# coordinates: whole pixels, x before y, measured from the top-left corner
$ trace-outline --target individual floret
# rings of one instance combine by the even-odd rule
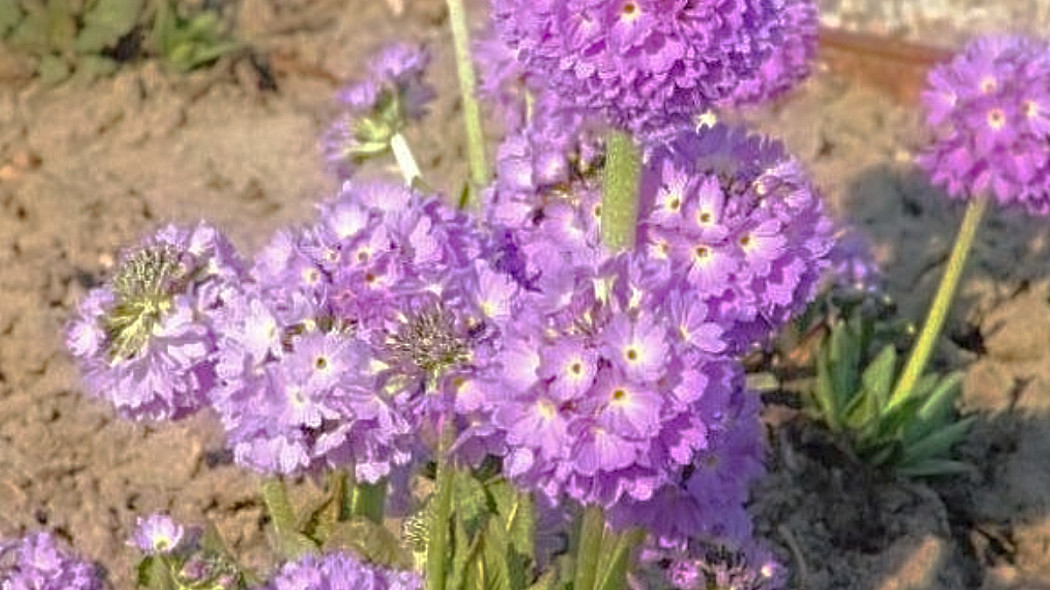
[[[149,555],[164,555],[173,552],[183,539],[185,528],[178,524],[169,516],[161,514],[153,514],[145,518],[138,517],[136,527],[131,543],[140,550]]]

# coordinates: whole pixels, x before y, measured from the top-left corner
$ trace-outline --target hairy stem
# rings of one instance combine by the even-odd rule
[[[606,159],[603,174],[603,190],[601,214],[601,236],[605,247],[612,252],[632,249],[635,245],[639,206],[639,186],[641,171],[641,158],[640,151],[633,139],[625,130],[613,130],[606,137]]]
[[[475,94],[476,80],[474,66],[470,52],[470,40],[466,14],[462,0],[447,0],[450,24],[452,32],[466,131],[471,180],[475,190],[471,191],[470,200],[464,205],[468,208],[476,208],[480,205],[477,201],[478,189],[488,183],[489,177],[479,105]]]
[[[437,457],[436,489],[434,499],[434,506],[429,525],[429,540],[427,544],[426,565],[427,590],[444,590],[446,585],[446,577],[448,557],[449,529],[449,522],[452,510],[453,466],[448,455],[454,435],[454,426],[446,421],[441,427]]]

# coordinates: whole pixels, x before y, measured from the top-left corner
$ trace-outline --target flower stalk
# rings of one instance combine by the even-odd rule
[[[440,426],[439,443],[436,457],[437,465],[435,502],[429,525],[429,540],[427,544],[426,565],[427,590],[445,590],[449,540],[449,521],[452,513],[453,467],[449,458],[449,451],[453,443],[454,426],[446,421]]]
[[[946,269],[930,308],[926,322],[915,344],[885,410],[890,411],[909,399],[916,384],[923,374],[935,344],[941,332],[960,280],[979,225],[987,206],[988,197],[980,196],[969,201],[965,215],[948,261]]]
[[[489,181],[489,171],[486,157],[484,139],[479,106],[476,95],[476,76],[470,50],[470,40],[466,14],[462,0],[447,0],[450,25],[452,33],[463,108],[464,121],[467,135],[467,144],[471,181],[476,190]],[[464,204],[465,208],[472,209],[480,207],[475,190],[468,196],[468,201]]]

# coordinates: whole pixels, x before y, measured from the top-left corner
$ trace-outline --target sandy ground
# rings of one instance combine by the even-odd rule
[[[322,170],[316,139],[332,112],[331,95],[340,83],[362,71],[364,59],[389,39],[424,41],[434,52],[433,80],[448,88],[454,79],[443,2],[415,0],[397,17],[385,3],[360,0],[246,0],[238,6],[238,33],[270,58],[277,91],[259,90],[259,74],[242,59],[188,75],[171,75],[153,62],[125,67],[112,79],[50,87],[18,78],[19,69],[0,66],[0,538],[42,528],[53,530],[107,569],[114,588],[130,588],[134,552],[125,544],[136,516],[162,509],[189,523],[211,519],[251,566],[264,567],[273,561],[265,542],[263,509],[255,494],[259,478],[222,461],[222,438],[215,419],[205,414],[175,425],[137,426],[116,419],[108,407],[81,394],[76,373],[62,343],[62,327],[75,301],[109,272],[118,250],[164,222],[207,219],[225,229],[243,252],[252,253],[276,228],[309,219],[314,204],[334,189]],[[1050,589],[1050,363],[1050,254],[1043,222],[995,210],[986,220],[937,362],[967,371],[962,407],[980,418],[960,452],[978,467],[974,475],[930,484],[873,480],[861,469],[814,454],[808,429],[771,418],[771,476],[754,490],[759,529],[796,573],[796,586],[809,589]],[[906,80],[919,80],[916,66],[885,65],[896,87],[865,74],[872,64],[827,53],[816,77],[776,107],[749,115],[758,127],[781,137],[806,162],[834,208],[870,233],[887,272],[888,289],[906,317],[920,318],[941,271],[962,211],[929,187],[910,162],[923,139]],[[938,42],[951,47],[972,31],[1045,24],[1050,6],[1037,0],[1000,7],[993,2],[878,3],[825,1],[827,24]],[[437,186],[451,187],[465,169],[457,102],[446,92],[423,127],[409,134],[424,169]]]

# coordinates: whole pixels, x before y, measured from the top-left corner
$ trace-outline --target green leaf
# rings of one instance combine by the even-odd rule
[[[970,416],[940,429],[919,440],[906,442],[904,452],[903,463],[907,464],[924,460],[942,458],[948,454],[952,446],[963,439],[976,419],[976,416]]]
[[[147,45],[153,53],[166,56],[171,50],[174,43],[174,36],[178,27],[177,17],[171,4],[168,0],[159,0],[151,32],[147,39]]]
[[[15,28],[23,18],[23,13],[16,0],[2,0],[0,3],[0,39],[2,39],[7,33]]]
[[[469,472],[465,470],[456,470],[453,481],[453,504],[456,512],[460,514],[467,529],[467,533],[470,537],[483,528],[486,518],[493,512],[493,507],[490,503],[490,497],[484,486]]]
[[[48,34],[48,19],[45,6],[35,2],[26,3],[27,12],[18,27],[13,30],[8,40],[14,46],[35,54],[46,54],[51,51]]]
[[[862,432],[868,429],[872,423],[878,419],[878,408],[876,404],[875,397],[869,391],[862,389],[850,399],[843,412],[845,419],[845,423],[848,428],[856,432]]]
[[[933,477],[953,475],[970,474],[975,473],[976,469],[973,465],[961,461],[951,460],[927,460],[917,464],[901,466],[896,470],[899,476],[916,478],[923,477]]]
[[[339,519],[344,488],[340,483],[336,482],[329,487],[328,493],[302,508],[292,529],[310,538],[322,545],[331,533]]]
[[[633,529],[611,536],[616,539],[610,551],[602,551],[608,554],[608,558],[602,560],[602,565],[599,570],[599,579],[596,588],[600,590],[621,590],[625,587],[626,575],[631,564],[631,558],[635,548],[645,540],[645,532],[641,529]]]
[[[109,58],[98,55],[82,55],[77,62],[76,77],[91,80],[113,74],[117,68],[117,62]]]
[[[77,31],[77,25],[67,0],[49,0],[47,6],[47,28],[49,45],[56,50],[63,51],[70,49]]]
[[[393,532],[363,516],[356,516],[347,521],[342,521],[335,524],[323,547],[325,551],[342,549],[354,552],[370,562],[380,564],[389,568],[404,570],[411,569],[414,564],[414,558],[411,552],[401,544],[400,540]]]
[[[964,374],[959,370],[946,376],[940,380],[918,412],[918,418],[925,420],[931,420],[938,416],[942,416],[948,413],[959,392]]]
[[[494,501],[498,520],[506,532],[509,543],[514,551],[531,559],[534,555],[535,512],[531,496],[520,492],[505,479],[499,478],[486,487]]]
[[[554,569],[549,569],[543,573],[537,581],[527,588],[527,590],[554,590],[557,586],[557,571]]]
[[[874,395],[874,401],[879,408],[885,406],[892,391],[896,373],[897,352],[894,345],[888,344],[880,352],[865,370],[861,378],[864,389],[870,394]]]
[[[478,537],[472,538],[468,534],[462,518],[457,510],[453,515],[453,535],[451,568],[449,570],[449,581],[447,588],[454,590],[467,588],[468,566],[477,547]]]
[[[814,400],[818,412],[831,431],[837,432],[841,429],[840,410],[831,368],[830,348],[827,337],[822,343],[818,352],[816,363],[817,373],[817,379],[814,394]]]
[[[146,556],[139,564],[137,568],[137,576],[136,585],[140,588],[149,588],[153,590],[176,590],[176,583],[172,576],[171,571],[163,559],[155,556]]]
[[[840,405],[859,390],[858,378],[859,374],[861,353],[858,340],[854,335],[848,325],[843,324],[832,331],[831,346],[831,363],[833,383]]]
[[[65,80],[70,76],[71,72],[69,65],[59,56],[52,54],[47,54],[42,57],[38,65],[37,70],[41,80],[48,84],[56,84]]]
[[[287,496],[287,491],[283,480],[276,478],[270,478],[262,485],[262,495],[272,521],[274,536],[275,548],[285,559],[295,559],[307,553],[315,553],[319,547],[313,540],[299,532],[296,528],[298,521]]]
[[[512,580],[509,544],[506,532],[500,522],[496,519],[490,519],[481,541],[481,549],[476,559],[480,557],[483,564],[484,590],[512,590]],[[519,588],[524,586],[524,580],[519,577]]]
[[[97,53],[106,48],[116,45],[119,40],[133,29],[143,9],[144,0],[98,0],[94,5],[83,17],[83,27],[76,39],[74,47],[77,51],[88,53]]]

